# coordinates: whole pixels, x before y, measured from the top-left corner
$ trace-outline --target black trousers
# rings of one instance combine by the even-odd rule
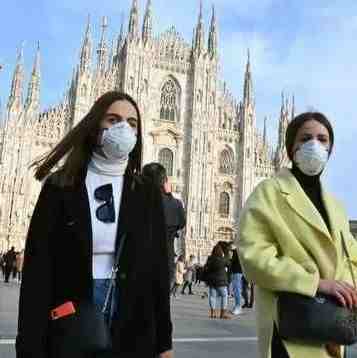
[[[184,286],[183,284],[182,291],[180,291],[184,294],[186,290],[186,287],[190,288],[189,289],[189,293],[192,294],[192,282],[185,281]]]
[[[9,281],[9,279],[11,275],[12,270],[11,267],[6,266],[5,269],[5,282],[8,283]]]

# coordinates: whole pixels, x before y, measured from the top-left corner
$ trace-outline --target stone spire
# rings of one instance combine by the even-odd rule
[[[111,69],[115,63],[116,53],[116,48],[114,39],[112,39],[110,49],[109,57],[108,68]]]
[[[40,102],[40,77],[41,79],[40,70],[40,45],[38,41],[37,49],[30,80],[29,85],[26,103],[25,106],[26,110],[30,110],[37,111],[39,110]]]
[[[263,139],[264,146],[266,146],[268,142],[267,141],[267,117],[265,116],[264,120],[264,124]]]
[[[248,48],[247,61],[244,83],[244,105],[247,106],[253,103],[253,91],[252,76],[251,72],[250,55],[249,49]]]
[[[278,144],[275,156],[275,166],[277,170],[286,165],[288,160],[286,153],[285,146],[285,135],[287,127],[289,123],[289,117],[288,119],[289,114],[287,112],[287,107],[286,107],[288,102],[285,99],[284,93],[282,91],[282,100],[280,117],[279,121],[278,138]]]
[[[285,147],[284,146],[285,140],[285,124],[287,120],[287,113],[288,103],[287,98],[285,98],[284,92],[282,92],[282,96],[281,111],[279,123],[279,142],[278,146],[281,148]]]
[[[211,57],[212,58],[216,57],[218,53],[218,40],[217,25],[216,21],[215,8],[213,4],[212,9],[212,16],[211,20],[209,36],[208,43],[208,51]]]
[[[139,37],[139,13],[138,2],[137,0],[133,0],[132,7],[130,13],[129,23],[128,30],[128,36],[129,40],[133,40]]]
[[[92,43],[90,31],[90,17],[88,14],[88,19],[83,42],[81,50],[80,61],[80,68],[81,72],[86,72],[90,69],[91,63],[92,47]]]
[[[18,112],[22,109],[23,101],[23,84],[24,78],[23,55],[23,43],[18,52],[16,65],[12,81],[11,92],[9,98],[7,107],[9,112]]]
[[[116,50],[117,57],[119,56],[124,42],[124,13],[122,13],[121,17],[121,21],[120,32],[118,36],[117,45],[117,52]]]
[[[102,29],[101,38],[97,51],[98,58],[97,61],[97,71],[101,73],[105,71],[108,61],[108,48],[106,42],[106,30],[108,26],[107,16],[102,17]]]
[[[200,0],[200,8],[199,12],[198,23],[195,30],[194,46],[194,50],[198,55],[202,54],[204,50],[205,36],[204,32],[203,15],[203,9],[202,0]]]
[[[143,41],[145,44],[150,40],[152,39],[152,29],[153,25],[152,12],[152,2],[151,0],[147,0],[146,12],[145,13],[143,25],[142,36]]]

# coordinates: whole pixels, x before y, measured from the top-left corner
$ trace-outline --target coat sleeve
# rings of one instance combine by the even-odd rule
[[[153,204],[154,210],[153,217],[152,236],[155,243],[155,266],[154,271],[155,275],[154,284],[155,286],[153,291],[155,295],[154,300],[155,300],[156,332],[156,353],[159,354],[172,349],[172,327],[170,307],[170,290],[169,279],[168,256],[168,246],[166,234],[166,230],[163,207],[160,193],[158,192],[154,194]]]
[[[310,265],[303,266],[292,258],[283,254],[280,248],[276,237],[277,233],[282,232],[277,226],[282,225],[289,225],[289,223],[282,222],[281,215],[278,211],[276,203],[278,199],[276,196],[281,194],[276,189],[272,189],[273,182],[269,180],[259,185],[249,198],[241,215],[239,226],[239,238],[237,242],[238,251],[244,273],[247,279],[252,282],[263,288],[274,291],[283,291],[299,293],[304,295],[314,297],[317,291],[319,280],[319,274],[315,267],[310,267]]]
[[[31,219],[26,241],[24,261],[22,281],[20,292],[18,322],[18,332],[16,340],[16,358],[47,358],[48,354],[46,345],[48,330],[49,314],[52,297],[53,273],[52,269],[51,242],[51,237],[54,232],[59,212],[59,196],[58,192],[59,188],[47,182],[44,185],[41,191]]]

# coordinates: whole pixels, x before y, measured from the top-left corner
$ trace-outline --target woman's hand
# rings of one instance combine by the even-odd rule
[[[318,292],[326,294],[335,297],[344,307],[348,306],[351,309],[357,306],[357,291],[349,284],[343,281],[327,280],[321,278],[318,288]]]
[[[172,358],[174,357],[173,352],[173,350],[169,350],[171,351],[167,351],[160,354],[159,358]]]

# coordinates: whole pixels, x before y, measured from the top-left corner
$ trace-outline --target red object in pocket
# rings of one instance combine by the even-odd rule
[[[69,301],[61,305],[50,311],[50,316],[52,320],[54,320],[70,315],[74,314],[76,312],[73,302]]]

